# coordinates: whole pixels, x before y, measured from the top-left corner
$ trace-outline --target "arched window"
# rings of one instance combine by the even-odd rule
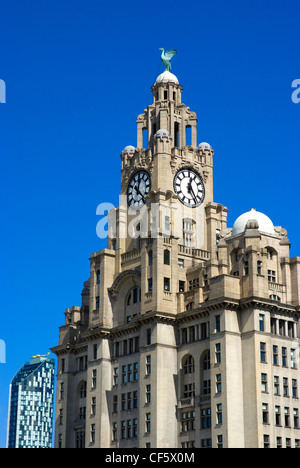
[[[166,265],[170,265],[170,252],[167,248],[165,251],[164,249],[164,264]]]
[[[273,260],[274,258],[277,254],[276,250],[270,247],[267,247],[267,259],[269,260]]]
[[[183,366],[184,374],[190,374],[194,373],[195,369],[194,359],[190,354],[183,359]]]
[[[135,287],[131,289],[130,290],[125,299],[125,319],[126,323],[130,323],[134,317],[138,316],[140,314],[141,292],[140,288],[139,287]]]

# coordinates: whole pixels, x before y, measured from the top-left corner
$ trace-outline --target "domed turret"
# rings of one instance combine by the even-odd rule
[[[135,148],[136,147],[130,145],[126,146],[122,152],[122,153],[133,154],[135,152]]]
[[[201,151],[210,150],[208,151],[212,150],[212,148],[210,144],[206,142],[203,142],[198,145],[198,150],[203,150]]]
[[[179,84],[179,82],[176,76],[170,72],[169,71],[165,71],[157,77],[156,82],[157,83],[163,83],[172,82],[178,84]]]
[[[242,233],[247,229],[257,229],[261,232],[268,234],[274,235],[275,233],[274,226],[270,218],[264,214],[255,210],[256,209],[251,209],[250,211],[245,213],[238,217],[233,226],[232,233],[233,237]]]
[[[169,139],[170,136],[168,131],[165,129],[159,129],[156,133],[154,137],[155,139],[159,138],[162,139],[160,138],[165,138]]]

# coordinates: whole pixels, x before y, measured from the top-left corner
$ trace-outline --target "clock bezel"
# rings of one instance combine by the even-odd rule
[[[147,174],[150,185],[149,190],[145,196],[145,197],[150,193],[152,184],[150,172],[145,169],[139,169],[133,173],[129,180],[126,192],[128,206],[132,209],[137,210],[141,209],[146,203],[146,201],[142,203],[142,204],[138,206],[134,206],[134,203],[131,204],[129,201],[129,190],[131,182],[135,177],[136,175],[140,173],[144,173]]]
[[[191,208],[197,208],[202,205],[205,199],[206,192],[205,187],[204,181],[202,177],[198,171],[191,167],[188,166],[178,169],[174,177],[173,182],[173,186],[175,193],[178,198],[179,201],[185,206]],[[189,171],[195,174],[200,180],[202,184],[203,190],[202,196],[200,202],[194,205],[192,205],[187,202],[186,202],[179,197],[178,192],[176,185],[176,181],[179,173],[183,172],[184,171]]]

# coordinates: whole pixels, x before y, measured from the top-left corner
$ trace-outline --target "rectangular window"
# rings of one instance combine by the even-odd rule
[[[260,332],[264,332],[265,330],[265,316],[262,314],[260,314],[259,317],[259,330]]]
[[[117,439],[117,422],[115,422],[113,423],[112,436],[112,440],[114,443]]]
[[[206,429],[211,427],[211,408],[206,408],[201,411],[201,427],[202,429]]]
[[[221,331],[221,317],[222,316],[218,315],[216,317],[216,331],[217,333]]]
[[[93,445],[95,442],[95,424],[92,424],[91,427],[90,441]]]
[[[283,367],[287,367],[287,349],[286,347],[282,347],[282,365]]]
[[[218,394],[222,393],[222,378],[221,374],[217,374],[216,377],[216,393]]]
[[[298,398],[298,383],[296,379],[292,379],[292,397],[294,398]]]
[[[191,431],[195,429],[195,411],[189,411],[191,412],[186,412],[182,413],[181,418],[181,432],[187,432]]]
[[[275,424],[278,428],[279,427],[281,426],[281,410],[279,406],[275,406]]]
[[[276,280],[276,276],[275,271],[269,270],[268,271],[268,281],[270,282],[274,282],[275,284]]]
[[[299,411],[296,407],[295,409],[293,409],[294,426],[295,429],[299,429]]]
[[[217,448],[219,449],[223,449],[223,435],[218,435],[217,438]]]
[[[146,433],[150,433],[151,431],[151,413],[147,413],[146,416]]]
[[[152,278],[149,278],[148,281],[148,292],[152,292],[153,285],[152,282]]]
[[[146,375],[150,375],[151,373],[151,355],[147,355],[149,356],[146,356]]]
[[[183,281],[179,281],[179,292],[184,292],[185,290],[185,282]]]
[[[170,278],[166,278],[165,276],[164,281],[164,291],[170,291]]]
[[[219,363],[221,363],[221,344],[219,343],[218,342],[215,346],[216,361],[217,365]]]
[[[267,374],[263,374],[265,373],[261,374],[261,389],[262,393],[267,393],[268,391],[267,378]]]
[[[114,367],[113,378],[113,384],[114,386],[118,385],[118,376],[119,370],[117,366],[115,369]]]
[[[93,359],[96,360],[97,360],[97,351],[98,347],[97,344],[94,344],[93,349]]]
[[[284,410],[284,415],[285,427],[290,427],[290,409],[287,407],[285,407]]]
[[[146,402],[147,404],[151,403],[151,385],[147,385],[146,388]]]
[[[282,439],[281,437],[277,437],[276,440],[276,445],[277,449],[281,449],[282,447]]]
[[[92,389],[96,389],[97,385],[97,370],[95,369],[93,370],[92,371]]]
[[[270,436],[268,435],[264,435],[263,439],[264,441],[264,449],[269,449],[270,447]]]
[[[99,309],[100,307],[100,298],[98,295],[96,298],[96,309]]]
[[[260,357],[261,363],[266,363],[266,343],[260,343]]]
[[[222,405],[223,404],[217,404],[217,424],[222,424],[223,422]]]
[[[118,397],[119,396],[115,395],[113,397],[113,413],[117,413],[118,411]]]
[[[273,365],[279,366],[278,365],[278,346],[273,346]]]
[[[94,416],[96,415],[96,397],[92,397],[91,404],[91,415]]]
[[[262,261],[257,261],[257,274],[260,275],[261,275],[262,265]]]
[[[262,406],[262,416],[263,424],[269,424],[269,419],[268,404],[263,403]]]

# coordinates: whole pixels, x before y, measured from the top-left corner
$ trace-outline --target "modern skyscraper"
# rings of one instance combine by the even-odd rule
[[[44,356],[36,356],[26,362],[13,378],[10,387],[9,410],[7,448],[52,448],[53,419],[54,405],[54,391],[55,359]]]
[[[299,418],[300,257],[290,258],[287,230],[277,226],[264,214],[252,209],[239,217],[231,229],[227,225],[227,208],[213,199],[213,167],[214,151],[208,143],[197,144],[197,115],[181,102],[182,87],[175,75],[166,70],[156,80],[152,87],[153,101],[137,119],[137,147],[127,145],[121,155],[121,192],[123,203],[110,213],[108,248],[92,254],[90,260],[90,278],[84,285],[81,306],[66,309],[64,326],[60,327],[59,344],[53,350],[58,357],[58,369],[55,447],[166,448],[225,448],[300,447]]]

